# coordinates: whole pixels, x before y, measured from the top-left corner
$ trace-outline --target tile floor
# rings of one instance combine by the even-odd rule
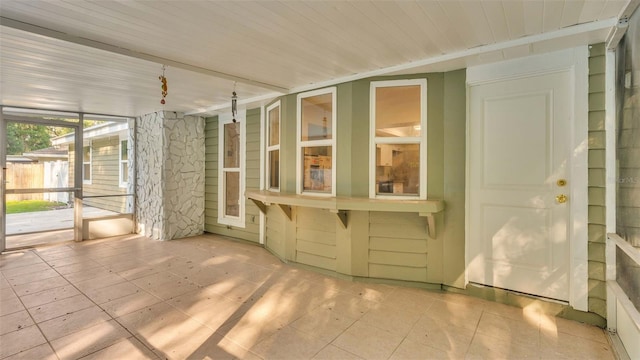
[[[152,241],[139,236],[61,245],[0,255],[0,359],[235,359],[442,359],[614,359],[614,354],[602,329],[542,314],[533,309],[520,309],[461,295],[393,286],[345,281],[284,264],[262,248],[210,235],[167,242]]]

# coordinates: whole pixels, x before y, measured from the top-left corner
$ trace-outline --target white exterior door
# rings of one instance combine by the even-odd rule
[[[570,209],[572,181],[570,167],[572,152],[572,120],[573,116],[572,71],[565,70],[478,84],[469,87],[469,209],[468,280],[472,282],[565,301],[570,300]]]

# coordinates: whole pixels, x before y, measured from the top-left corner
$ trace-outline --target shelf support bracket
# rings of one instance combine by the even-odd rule
[[[435,218],[433,213],[419,213],[419,216],[424,217],[426,217],[426,223],[427,221],[426,228],[429,237],[433,239],[437,238],[436,237],[436,231]]]
[[[282,204],[277,204],[278,206],[283,212],[287,217],[290,220],[292,220],[292,217],[291,206]]]
[[[263,214],[266,214],[266,210],[267,206],[264,202],[251,198],[249,198],[259,209]]]
[[[346,229],[348,224],[347,219],[347,211],[343,210],[330,210],[330,212],[335,213],[338,218],[343,228]]]

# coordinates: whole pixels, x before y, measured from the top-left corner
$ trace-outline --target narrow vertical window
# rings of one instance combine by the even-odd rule
[[[129,180],[128,157],[128,140],[120,140],[119,159],[119,184],[121,188],[126,188]]]
[[[236,117],[236,123],[229,114],[219,116],[219,142],[218,201],[218,222],[221,224],[245,227],[244,220],[244,193],[245,181],[244,177],[245,169],[245,127],[246,111],[240,111]]]
[[[280,101],[278,101],[267,108],[267,146],[266,167],[267,189],[274,191],[279,191],[280,187]]]
[[[83,149],[83,183],[86,184],[91,184],[92,182],[92,151],[91,144],[87,145],[89,146],[84,146]]]
[[[336,196],[336,191],[335,183],[336,179],[335,163],[336,139],[335,133],[336,117],[336,87],[304,93],[297,96],[297,128],[298,132],[297,143],[297,193],[302,194],[325,196]]]
[[[426,199],[426,79],[382,81],[371,83],[370,96],[370,198],[379,198]]]

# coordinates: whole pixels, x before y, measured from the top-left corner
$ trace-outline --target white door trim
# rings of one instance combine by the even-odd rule
[[[572,138],[568,139],[573,150],[569,171],[573,184],[570,195],[570,212],[569,219],[570,275],[569,304],[577,310],[588,311],[588,238],[587,234],[588,220],[588,59],[589,55],[587,45],[560,51],[491,64],[467,68],[467,119],[466,144],[465,249],[466,266],[465,273],[465,284],[469,284],[467,271],[470,260],[470,160],[469,111],[469,90],[471,86],[505,80],[532,76],[538,74],[551,73],[559,71],[569,71],[571,75],[571,87],[574,105],[572,110],[571,129]]]

